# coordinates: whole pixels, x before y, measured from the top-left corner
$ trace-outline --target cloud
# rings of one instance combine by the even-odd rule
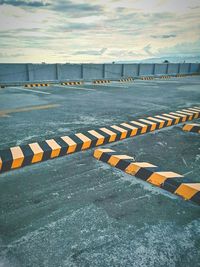
[[[46,3],[42,1],[33,1],[17,0],[0,0],[0,5],[4,5],[4,4],[13,6],[24,7],[31,7],[35,8],[42,7],[50,5],[49,3]]]
[[[61,1],[56,1],[51,4],[52,9],[57,11],[64,12],[75,12],[84,11],[88,12],[92,11],[93,12],[97,12],[102,11],[102,6],[98,5],[91,4],[86,2],[84,3],[77,3],[67,0],[59,0]]]
[[[31,1],[27,0],[0,0],[0,5],[7,5],[24,8],[30,7],[28,8],[46,8],[46,10],[50,10],[56,12],[65,13],[66,16],[71,17],[76,16],[81,17],[88,16],[96,14],[99,14],[103,12],[103,8],[101,5],[97,5],[85,2],[86,3],[78,3],[68,0],[64,0],[54,1],[50,0],[47,2],[48,1],[35,0]]]
[[[148,54],[146,55],[152,56],[153,54],[151,51],[151,47],[152,49],[151,44],[148,44],[148,45],[143,48],[143,50]]]
[[[100,50],[91,50],[77,51],[72,54],[75,55],[92,55],[96,56],[98,55],[102,55],[106,52],[107,48],[103,48]]]
[[[160,5],[158,5],[159,0],[135,0],[131,1],[125,0],[56,0],[0,0],[0,47],[1,53],[6,53],[8,59],[10,54],[10,60],[16,61],[20,59],[26,61],[32,62],[43,60],[50,62],[66,62],[66,60],[71,62],[82,61],[99,61],[104,62],[122,60],[139,60],[144,58],[161,56],[167,54],[183,54],[188,51],[195,54],[199,50],[195,42],[200,36],[200,32],[199,9],[193,9],[188,6],[196,7],[195,0],[188,1],[184,0],[184,8],[177,12],[178,4],[176,4],[176,9],[172,4],[173,0],[161,0]],[[191,42],[186,49],[182,48],[184,41],[189,39]],[[18,57],[12,57],[15,52]],[[20,56],[20,53],[25,54],[25,57]],[[166,5],[168,1],[171,5]]]
[[[174,34],[165,34],[163,35],[151,35],[151,37],[155,39],[162,38],[163,39],[174,38],[178,35]]]

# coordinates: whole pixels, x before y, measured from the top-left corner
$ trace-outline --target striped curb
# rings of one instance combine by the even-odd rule
[[[187,124],[183,125],[183,129],[182,127],[183,131],[198,133],[200,134],[200,124],[196,124],[194,123],[192,124]]]
[[[49,84],[45,84],[47,83],[43,84],[26,84],[23,86],[27,88],[38,87],[42,87],[49,86]]]
[[[152,80],[156,77],[147,76],[149,77],[141,77],[142,80]]]
[[[161,76],[161,79],[167,79],[171,78],[171,76]]]
[[[124,78],[119,80],[119,82],[128,82],[133,81],[135,80],[131,77],[127,78]]]
[[[85,83],[82,81],[73,81],[71,82],[62,82],[61,85],[81,85]]]
[[[134,158],[127,155],[123,155],[116,152],[110,149],[96,149],[94,152],[94,157],[97,159],[107,163],[131,175],[141,179],[163,189],[180,196],[186,200],[190,200],[194,202],[200,206],[200,183],[190,183],[187,178],[181,175],[174,172],[168,171],[161,171],[159,167],[150,163],[146,162],[134,162]]]
[[[109,80],[94,80],[93,83],[96,84],[108,83],[112,82]]]
[[[13,147],[0,151],[0,172],[4,172],[10,170],[18,168],[35,163],[62,156],[72,153],[113,142],[138,135],[144,134],[150,132],[190,120],[200,118],[200,107],[194,107],[192,108],[188,108],[180,111],[172,112],[145,118],[110,126],[84,132],[85,133],[78,133],[67,136],[57,137],[52,139],[20,146]]]

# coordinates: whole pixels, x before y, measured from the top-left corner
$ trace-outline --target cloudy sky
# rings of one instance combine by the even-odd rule
[[[56,62],[106,62],[117,61],[142,60],[146,58],[178,56],[187,57],[200,55],[200,0],[98,0],[30,0],[0,0],[0,62],[41,62],[43,61],[51,63]]]

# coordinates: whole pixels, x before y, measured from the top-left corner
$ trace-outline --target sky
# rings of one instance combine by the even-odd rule
[[[11,63],[38,63],[42,62],[51,63],[107,62],[118,61],[141,61],[148,58],[171,57],[179,57],[183,58],[200,56],[200,0],[96,0],[33,0],[29,1],[25,0],[0,0],[0,62]]]

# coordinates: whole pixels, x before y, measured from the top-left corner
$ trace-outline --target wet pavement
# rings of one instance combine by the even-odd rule
[[[64,266],[102,266],[126,267],[155,266],[184,266],[200,266],[200,207],[135,178],[93,158],[93,149],[27,167],[0,175],[0,243],[1,249],[0,266],[28,267],[39,266],[51,267]],[[200,77],[185,77],[166,80],[136,81],[132,83],[114,83],[107,85],[84,85],[73,87],[54,86],[38,88],[29,90],[22,87],[0,89],[0,111],[35,106],[58,105],[52,108],[14,112],[0,118],[0,149],[69,134],[119,123],[145,117],[200,105]],[[196,182],[200,181],[200,135],[181,131],[181,124],[172,127],[121,141],[105,146],[134,157],[139,161],[146,161],[159,166],[163,170],[176,172],[184,175]]]

